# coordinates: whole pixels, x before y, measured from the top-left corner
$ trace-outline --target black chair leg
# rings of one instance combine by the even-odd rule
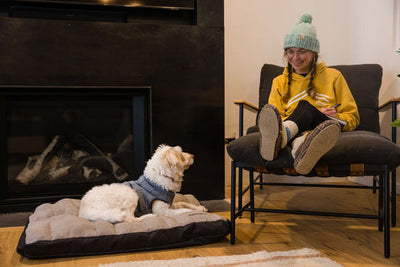
[[[376,191],[376,176],[373,176],[373,192],[375,195]]]
[[[255,172],[251,171],[249,173],[249,177],[250,195],[250,208],[253,209],[254,209],[255,205],[254,190],[254,173]],[[254,223],[255,219],[255,211],[252,210],[251,213],[251,222]]]
[[[391,209],[392,227],[396,227],[396,220],[397,216],[396,211],[396,197],[397,193],[396,186],[396,169],[394,169],[391,173],[391,182],[392,186],[391,203],[392,204]]]
[[[239,166],[238,171],[238,210],[241,210],[243,203],[243,172],[243,168],[240,168]],[[242,214],[239,215],[242,216]]]
[[[388,167],[389,166],[385,165],[384,184],[384,254],[386,258],[390,258],[390,187],[390,183]]]
[[[392,226],[395,227],[396,225],[396,177],[396,169],[393,169],[391,173],[392,177],[391,181],[392,183],[392,196],[391,200],[392,208]],[[394,121],[397,117],[397,107],[398,101],[392,101],[392,121]],[[397,127],[392,127],[392,134],[391,132],[392,138],[392,142],[396,144],[397,134]]]
[[[231,228],[230,239],[230,243],[233,244],[235,243],[235,229],[236,209],[236,170],[235,161],[232,161],[231,164]]]
[[[379,188],[378,199],[379,206],[378,209],[378,218],[379,216],[378,223],[378,228],[381,233],[383,230],[383,200],[384,202],[383,195],[383,181],[384,179],[382,175],[381,175],[379,176],[378,177]]]

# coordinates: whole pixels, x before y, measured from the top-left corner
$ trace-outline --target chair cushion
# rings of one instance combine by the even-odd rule
[[[387,138],[375,133],[367,131],[353,131],[351,132],[342,132],[336,145],[325,155],[321,159],[321,161],[326,161],[332,164],[339,164],[343,162],[350,163],[378,164],[383,164],[387,163],[390,169],[397,167],[400,163],[400,147]]]
[[[346,176],[350,175],[350,170],[348,166],[355,163],[361,163],[375,165],[382,165],[387,164],[390,170],[397,167],[400,163],[400,147],[385,137],[375,133],[367,131],[353,131],[349,132],[342,132],[336,145],[326,154],[321,158],[318,164],[323,165],[328,165],[330,173],[335,175]],[[259,153],[259,132],[254,132],[241,137],[229,143],[226,150],[233,160],[247,164],[251,166],[264,167],[270,172],[280,174],[284,168],[293,169],[293,159],[290,153],[290,148],[286,147],[280,151],[279,155],[274,161],[266,161],[262,159]],[[310,176],[315,175],[312,172]]]
[[[259,132],[253,132],[238,138],[229,143],[227,147],[227,151],[232,159],[238,162],[242,162],[251,166],[265,167],[269,169],[273,169],[277,171],[285,168],[289,168],[293,166],[293,160],[290,154],[290,148],[286,147],[280,151],[279,155],[275,160],[271,161],[265,161],[261,156],[259,152]]]

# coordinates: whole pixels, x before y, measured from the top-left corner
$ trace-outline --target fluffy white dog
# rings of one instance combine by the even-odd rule
[[[205,207],[183,202],[172,204],[175,193],[180,191],[183,180],[183,173],[194,161],[194,155],[182,151],[181,146],[172,147],[165,145],[160,145],[154,154],[152,158],[148,161],[143,174],[138,180],[134,181],[104,185],[94,187],[85,194],[81,200],[79,216],[94,221],[99,219],[108,221],[113,223],[126,221],[131,222],[142,220],[144,217],[159,215],[171,216],[193,210],[204,212],[208,211]]]

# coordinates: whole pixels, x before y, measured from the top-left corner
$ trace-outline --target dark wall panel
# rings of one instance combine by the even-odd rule
[[[0,22],[0,84],[6,85],[152,85],[153,145],[155,147],[162,143],[181,146],[189,152],[195,154],[195,164],[186,172],[182,193],[191,193],[201,199],[224,198],[224,39],[223,26],[175,25],[95,22],[10,18],[2,16]],[[201,13],[206,14],[204,6]],[[221,21],[209,19],[207,21]]]

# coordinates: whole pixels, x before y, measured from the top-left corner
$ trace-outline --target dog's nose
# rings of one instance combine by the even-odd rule
[[[194,155],[186,152],[182,153],[184,154],[185,158],[192,159],[194,158]]]
[[[185,161],[184,165],[185,164],[184,168],[186,169],[191,165],[194,163],[194,155],[192,154],[186,153],[185,156]]]

